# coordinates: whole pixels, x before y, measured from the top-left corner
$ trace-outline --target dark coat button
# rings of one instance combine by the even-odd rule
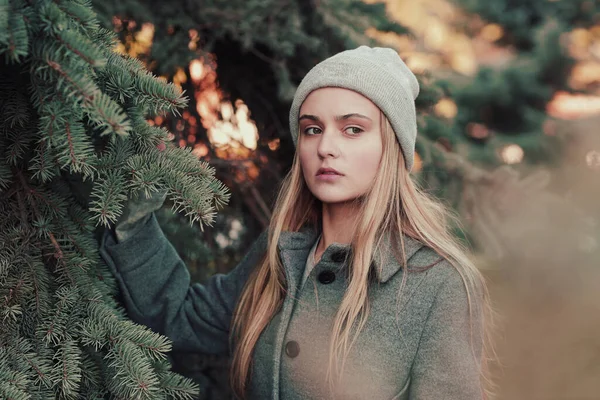
[[[286,354],[291,358],[294,358],[298,356],[299,352],[300,351],[298,342],[294,341],[289,341],[286,343],[285,350]]]
[[[336,263],[340,263],[346,260],[347,252],[342,250],[340,250],[331,254],[331,260]]]
[[[332,271],[328,270],[324,270],[319,273],[318,278],[319,282],[323,284],[329,284],[335,281],[335,273]]]

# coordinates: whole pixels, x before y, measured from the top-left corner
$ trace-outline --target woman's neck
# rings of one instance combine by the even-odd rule
[[[315,252],[315,260],[319,260],[326,248],[333,243],[346,244],[351,243],[355,227],[356,209],[356,205],[352,203],[338,203],[334,204],[323,204],[322,209],[322,227],[321,238]]]

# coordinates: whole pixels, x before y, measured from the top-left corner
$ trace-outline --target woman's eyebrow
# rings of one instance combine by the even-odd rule
[[[337,121],[346,120],[353,117],[365,119],[372,122],[372,119],[364,115],[357,113],[351,113],[349,114],[341,115],[334,118]],[[317,122],[321,120],[316,116],[315,115],[303,114],[303,115],[299,117],[299,121],[304,120],[309,120]]]
[[[360,118],[368,120],[372,122],[372,119],[364,115],[357,113],[352,113],[348,114],[340,116],[336,116],[335,119],[336,121],[345,120],[353,117]]]
[[[320,119],[316,116],[307,114],[303,114],[303,115],[299,117],[299,121],[306,119],[318,122]]]

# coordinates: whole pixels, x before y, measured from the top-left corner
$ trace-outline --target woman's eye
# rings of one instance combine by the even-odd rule
[[[363,129],[362,129],[358,127],[348,127],[347,129],[346,127],[346,132],[350,134],[351,135],[357,135],[363,132]]]
[[[322,131],[319,128],[315,127],[309,127],[305,129],[304,132],[309,135],[319,134]]]

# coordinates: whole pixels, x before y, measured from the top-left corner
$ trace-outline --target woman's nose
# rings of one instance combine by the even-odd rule
[[[335,132],[325,131],[320,135],[320,139],[317,151],[318,151],[318,155],[322,158],[332,157],[335,158],[339,156],[339,145],[335,137]]]

